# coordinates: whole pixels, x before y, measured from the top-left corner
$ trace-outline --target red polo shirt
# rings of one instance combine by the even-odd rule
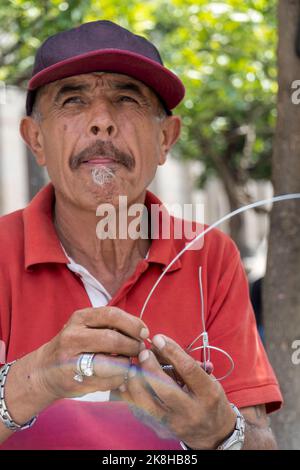
[[[257,333],[255,320],[249,299],[247,282],[238,251],[231,239],[218,230],[213,230],[206,236],[202,249],[187,251],[172,267],[163,279],[150,301],[143,317],[152,335],[159,333],[169,335],[185,349],[202,331],[198,273],[201,265],[203,283],[206,326],[210,336],[210,344],[223,349],[231,355],[235,363],[235,368],[231,375],[221,382],[230,401],[241,407],[266,403],[268,412],[279,409],[282,399],[276,379]],[[25,209],[0,218],[0,340],[2,356],[1,362],[17,359],[38,348],[57,334],[75,310],[92,306],[80,279],[66,267],[68,261],[63,252],[52,221],[54,194],[52,184],[42,189]],[[42,412],[33,428],[13,434],[0,448],[5,449],[180,449],[178,441],[161,439],[150,429],[137,420],[129,410],[126,403],[112,402],[89,403],[66,399],[57,402]],[[148,293],[164,268],[183,247],[187,240],[178,240],[153,239],[148,258],[139,262],[134,273],[121,287],[109,304],[117,306],[138,317]],[[224,356],[217,352],[211,354],[215,368],[214,373],[217,377],[226,374],[230,365]],[[159,200],[148,191],[145,205],[160,204]],[[196,359],[200,359],[198,352],[193,353]]]

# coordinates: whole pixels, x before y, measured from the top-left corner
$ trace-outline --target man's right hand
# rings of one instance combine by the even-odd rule
[[[147,338],[149,333],[147,328],[142,320],[116,307],[87,308],[77,311],[71,316],[68,322],[53,339],[36,350],[19,359],[11,368],[7,377],[5,388],[5,401],[12,418],[19,424],[23,424],[58,399],[79,396],[97,391],[102,391],[116,389],[123,383],[130,366],[130,358],[137,356],[144,347],[143,340]],[[74,379],[78,359],[80,355],[87,352],[95,354],[93,361],[95,375],[91,377],[84,377],[83,383],[78,383]],[[0,421],[0,444],[11,434]]]
[[[149,331],[142,320],[116,307],[102,307],[98,308],[89,308],[77,311],[73,314],[68,322],[56,337],[39,349],[39,368],[40,380],[51,393],[58,398],[72,397],[96,391],[104,391],[118,388],[124,381],[130,366],[130,358],[137,356],[144,347],[143,341],[148,337]],[[94,369],[94,377],[85,377],[82,383],[76,382],[73,377],[76,373],[76,366],[79,356],[83,353],[94,353],[93,365]]]

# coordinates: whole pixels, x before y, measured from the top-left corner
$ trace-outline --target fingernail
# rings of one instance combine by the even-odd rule
[[[206,361],[206,371],[209,375],[212,374],[213,370],[214,370],[214,366],[212,362],[208,361],[207,363]]]
[[[153,337],[152,341],[155,347],[160,350],[164,348],[166,344],[166,342],[162,335],[157,335]]]
[[[142,362],[146,361],[150,356],[149,351],[146,349],[142,351],[139,355],[139,361]]]
[[[206,364],[204,362],[200,362],[200,365],[202,369],[206,371],[209,375],[213,372],[214,368],[214,366],[212,362],[208,361],[207,360]],[[205,366],[205,364],[206,365],[206,369]]]
[[[148,328],[142,328],[140,333],[140,337],[143,339],[145,339],[149,336],[149,332]]]
[[[140,342],[140,346],[139,351],[141,352],[146,349],[146,347],[143,341],[141,344]]]
[[[132,368],[131,366],[128,373],[128,377],[130,378],[132,378],[136,375],[137,369],[136,371],[136,367],[132,366]]]
[[[125,384],[121,384],[121,387],[120,385],[119,389],[123,394],[127,389]]]

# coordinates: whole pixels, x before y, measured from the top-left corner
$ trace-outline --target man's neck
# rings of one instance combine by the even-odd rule
[[[65,201],[61,201],[57,197],[54,212],[54,220],[57,233],[60,240],[68,255],[77,263],[83,266],[97,279],[107,288],[112,296],[122,284],[135,270],[137,263],[147,255],[151,242],[149,239],[134,239],[128,238],[124,239],[114,238],[101,239],[96,231],[97,225],[101,219],[91,212],[79,210],[77,207],[68,205]],[[116,210],[117,218],[118,221],[118,212]],[[116,232],[118,235],[118,224]],[[141,204],[145,201],[139,201]]]

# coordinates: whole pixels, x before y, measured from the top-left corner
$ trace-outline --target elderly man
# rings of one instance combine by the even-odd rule
[[[237,249],[228,237],[216,230],[209,233],[201,249],[187,251],[167,272],[141,319],[140,312],[150,290],[164,269],[185,245],[186,238],[177,239],[171,230],[171,237],[100,237],[98,207],[109,202],[119,214],[119,196],[126,196],[128,202],[127,221],[132,220],[129,210],[137,202],[149,209],[160,201],[146,189],[180,135],[180,118],[170,112],[184,97],[184,89],[180,80],[164,66],[157,50],[150,42],[108,21],[95,21],[48,38],[38,51],[27,97],[27,116],[21,121],[21,135],[34,154],[38,164],[47,168],[51,183],[40,191],[26,209],[0,218],[0,325],[1,353],[0,449],[269,449],[277,447],[265,414],[280,408],[281,396],[276,379],[258,337],[249,298],[246,280]],[[199,350],[190,354],[185,350],[202,331],[200,308],[204,308],[206,327],[212,344],[226,351],[234,360],[235,370],[220,384],[201,361]],[[214,376],[226,375],[229,360],[217,352],[214,358]],[[172,377],[160,366],[164,363],[172,365],[177,374]],[[202,269],[203,305],[199,294],[199,265]]]

